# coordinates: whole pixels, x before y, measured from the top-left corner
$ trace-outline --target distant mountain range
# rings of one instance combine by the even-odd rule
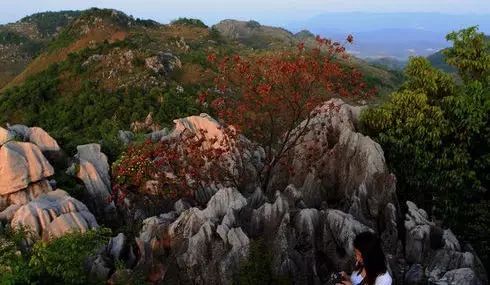
[[[292,31],[309,30],[315,34],[331,37],[337,40],[342,40],[349,34],[354,35],[355,43],[349,50],[361,58],[372,58],[393,57],[400,60],[405,60],[412,55],[427,56],[449,46],[445,39],[445,35],[450,32],[471,26],[478,25],[481,32],[490,33],[490,15],[454,15],[434,13],[329,13],[316,16],[306,21],[290,23],[285,27]]]

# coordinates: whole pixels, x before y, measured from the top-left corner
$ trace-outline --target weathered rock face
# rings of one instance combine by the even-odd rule
[[[151,70],[155,73],[160,74],[167,76],[176,68],[181,68],[182,64],[179,58],[170,53],[160,52],[156,56],[150,57],[145,59],[145,64],[147,68]]]
[[[30,142],[38,146],[42,152],[53,152],[60,151],[60,148],[58,144],[55,139],[51,137],[48,133],[41,128],[37,127],[29,127],[22,125],[8,125],[8,130],[12,138],[17,138],[22,141]]]
[[[28,126],[18,124],[12,125],[7,124],[7,129],[14,134],[14,136],[22,141],[27,141],[29,137],[29,127],[26,127]]]
[[[405,252],[407,261],[411,263],[422,263],[430,252],[430,236],[431,228],[435,225],[428,220],[428,215],[423,209],[419,209],[413,202],[407,202],[408,209],[408,213],[406,214],[405,227],[407,231]]]
[[[35,199],[42,194],[51,192],[52,188],[50,184],[47,180],[43,180],[36,182],[32,183],[25,189],[3,196],[6,201],[8,205],[17,205],[22,206]]]
[[[11,223],[13,228],[23,226],[30,229],[34,233],[43,238],[58,237],[68,232],[77,231],[83,232],[89,229],[98,227],[95,217],[90,213],[85,205],[79,201],[71,197],[65,192],[61,190],[57,190],[43,195],[21,207],[15,213]]]
[[[45,193],[52,191],[52,187],[50,183],[47,179],[54,174],[54,170],[43,154],[41,147],[48,145],[57,145],[53,139],[40,128],[31,128],[21,125],[10,126],[8,131],[0,127],[0,134],[7,141],[0,145],[0,221],[8,223],[13,219],[14,215],[19,208]],[[33,142],[18,142],[14,140],[18,139],[30,141],[29,136],[31,136]]]
[[[366,231],[376,232],[381,238],[393,279],[402,284],[466,284],[488,284],[483,268],[473,253],[463,247],[449,229],[441,229],[429,220],[428,214],[409,201],[404,232],[399,233],[401,215],[395,193],[396,178],[388,171],[382,150],[378,144],[356,131],[357,117],[361,108],[350,107],[339,100],[331,100],[320,107],[305,141],[296,148],[295,175],[286,179],[284,188],[277,188],[274,197],[266,196],[257,185],[250,191],[239,192],[235,189],[219,186],[205,193],[196,193],[196,205],[206,204],[205,208],[192,207],[179,200],[174,211],[146,219],[137,243],[142,256],[138,264],[153,264],[155,256],[173,256],[178,267],[179,279],[186,284],[230,284],[242,261],[247,259],[250,243],[259,238],[264,241],[272,256],[272,274],[290,276],[294,284],[322,284],[326,282],[331,272],[353,270],[353,240],[357,234]],[[175,120],[176,128],[164,138],[187,131],[198,133],[202,128],[208,131],[202,134],[208,142],[219,141],[225,134],[217,122],[208,116],[204,115]],[[306,165],[301,159],[308,143],[314,141],[320,150],[314,165]],[[281,176],[274,181],[281,181]]]
[[[386,228],[376,228],[381,224],[385,224],[385,212],[389,203],[396,206],[395,191],[396,178],[388,172],[382,148],[378,144],[368,137],[356,132],[355,128],[361,108],[348,105],[339,99],[332,99],[316,109],[308,127],[308,132],[304,137],[304,141],[295,148],[297,158],[294,163],[296,175],[290,177],[289,184],[295,185],[303,194],[303,199],[308,207],[319,207],[322,201],[331,201],[331,205],[351,214],[358,220],[382,233]],[[317,150],[312,159],[305,159],[309,146]],[[298,128],[300,129],[307,124],[305,120]],[[309,161],[315,161],[308,166]]]
[[[182,279],[195,284],[230,284],[232,280],[232,274],[238,270],[240,262],[247,256],[250,240],[243,230],[236,226],[233,216],[246,205],[246,200],[235,188],[222,188],[209,201],[205,209],[191,208],[183,211],[180,216],[173,212],[157,217],[153,217],[145,220],[139,239],[141,248],[152,248],[151,256],[160,255],[166,248],[170,248],[177,256],[176,260],[180,270]]]
[[[425,265],[425,274],[430,282],[437,284],[481,284],[487,284],[488,280],[484,269],[478,258],[471,252],[462,250],[459,241],[449,229],[443,230],[439,228],[432,222],[428,220],[428,215],[423,209],[419,209],[414,203],[407,201],[408,211],[404,224],[406,230],[405,257],[408,263],[417,263]]]
[[[253,192],[258,186],[258,175],[257,170],[262,162],[264,154],[261,148],[246,147],[238,149],[234,144],[238,144],[237,141],[240,140],[240,144],[246,145],[250,142],[243,136],[235,137],[229,135],[228,131],[232,132],[232,129],[227,129],[207,114],[203,113],[198,116],[192,116],[180,119],[174,120],[174,128],[168,136],[161,137],[163,141],[171,137],[178,137],[182,135],[194,136],[197,140],[203,138],[204,142],[201,147],[203,149],[224,149],[223,145],[227,145],[231,147],[220,156],[220,168],[229,174],[235,176],[239,182],[239,187],[245,192]],[[218,187],[227,187],[232,185],[208,185],[208,187],[203,187],[195,192],[196,199],[199,203],[204,205],[216,192]],[[227,141],[233,141],[233,143],[227,143]],[[247,157],[247,159],[242,158]]]
[[[28,140],[33,143],[37,145],[43,152],[48,151],[60,151],[60,148],[58,144],[47,132],[42,129],[38,127],[33,127],[29,128],[29,135]]]
[[[40,181],[53,175],[54,171],[52,167],[43,155],[40,149],[35,145],[30,143],[16,142],[11,141],[0,147],[0,195],[7,195],[19,191],[28,187],[31,183]]]
[[[111,198],[111,183],[109,173],[110,169],[106,155],[101,152],[101,148],[99,144],[88,144],[84,145],[78,146],[74,164],[69,168],[68,173],[80,179],[84,184],[90,199],[88,199],[93,205],[89,205],[100,214],[109,214],[113,212],[114,208],[114,204],[110,202]]]
[[[448,284],[469,285],[479,285],[484,284],[478,278],[473,270],[469,268],[460,268],[458,269],[452,270],[445,273],[443,277],[438,281],[434,284]]]

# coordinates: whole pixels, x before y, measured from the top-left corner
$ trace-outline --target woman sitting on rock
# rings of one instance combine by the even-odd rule
[[[374,233],[368,232],[364,232],[358,235],[357,235],[354,241],[354,246],[356,265],[356,269],[350,277],[344,272],[342,272],[342,277],[343,281],[337,285],[392,285],[392,279],[387,269],[386,259],[381,246],[381,241]]]

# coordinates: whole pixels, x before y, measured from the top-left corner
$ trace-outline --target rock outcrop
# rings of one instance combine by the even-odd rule
[[[40,237],[45,238],[58,237],[68,232],[78,231],[83,232],[89,229],[98,227],[95,217],[90,213],[84,204],[70,196],[64,191],[60,190],[56,190],[40,196],[36,199],[21,207],[15,212],[11,223],[13,227],[25,227]]]
[[[295,185],[302,194],[306,205],[310,207],[319,207],[321,202],[328,200],[335,204],[329,207],[337,207],[344,211],[352,214],[356,219],[383,233],[384,228],[377,229],[378,224],[385,224],[377,219],[385,220],[385,212],[389,203],[396,206],[395,191],[396,178],[388,171],[381,146],[368,137],[357,132],[356,127],[361,108],[351,106],[338,99],[332,99],[314,110],[311,120],[300,123],[298,130],[305,128],[307,132],[302,142],[295,149],[296,159],[294,163],[295,175],[289,178],[289,184]],[[313,158],[307,159],[309,148],[316,150]]]
[[[53,151],[53,152],[60,151],[60,148],[58,144],[47,132],[42,129],[38,127],[31,127],[30,129],[29,127],[28,140],[31,142],[35,144],[40,148],[42,152]]]
[[[167,52],[161,52],[156,55],[145,59],[145,63],[146,67],[155,73],[167,76],[172,73],[172,71],[183,66],[179,58],[172,54]]]
[[[222,188],[210,200],[205,209],[191,208],[183,211],[180,216],[173,212],[157,217],[153,217],[145,220],[139,239],[141,248],[152,248],[151,256],[158,255],[166,249],[172,248],[177,255],[177,263],[181,272],[180,277],[195,284],[231,284],[233,275],[239,267],[240,262],[247,256],[250,242],[249,238],[241,228],[235,226],[232,216],[246,205],[246,199],[234,188]]]
[[[0,147],[0,195],[7,195],[27,188],[31,183],[43,180],[53,175],[54,174],[54,170],[37,146],[31,143],[19,142],[12,141],[5,144]]]
[[[107,156],[101,152],[101,148],[99,144],[88,144],[86,145],[77,146],[77,153],[75,156],[74,162],[67,172],[81,180],[83,183],[87,192],[88,199],[85,200],[91,203],[87,205],[100,215],[109,215],[114,212],[114,204],[111,200],[111,191],[110,168],[108,162]]]
[[[91,277],[115,280],[121,280],[137,272],[146,272],[150,281],[156,284],[164,284],[168,278],[177,278],[180,284],[231,284],[245,262],[250,259],[250,250],[255,242],[263,243],[272,274],[289,278],[292,284],[326,284],[332,272],[353,270],[353,240],[360,232],[371,231],[380,237],[386,254],[390,273],[398,284],[489,284],[484,267],[470,246],[459,241],[450,229],[442,228],[432,221],[427,213],[409,201],[404,222],[396,196],[396,179],[388,170],[381,147],[368,137],[361,134],[356,130],[360,108],[350,106],[334,98],[314,111],[305,139],[294,148],[291,155],[294,171],[292,175],[280,170],[271,180],[272,189],[265,194],[258,179],[264,156],[263,148],[247,149],[246,156],[233,147],[224,151],[221,157],[230,173],[244,175],[247,182],[236,187],[215,181],[201,187],[193,196],[168,203],[163,212],[151,217],[149,209],[125,196],[126,206],[135,208],[130,220],[144,220],[136,239],[119,232],[92,257],[88,258],[85,266]],[[59,148],[42,129],[15,125],[6,130],[0,128],[0,221],[9,223],[14,227],[27,227],[41,238],[57,237],[72,231],[86,231],[99,226],[92,212],[110,217],[115,205],[109,202],[111,193],[110,165],[98,144],[80,145],[68,172],[83,182],[87,191],[86,205],[53,186],[48,180],[55,172],[44,155]],[[174,130],[161,130],[150,117],[134,127],[149,132],[146,136],[155,142],[178,141],[185,134],[204,140],[200,150],[223,147],[222,142],[228,140],[229,131],[207,114],[175,120]],[[120,137],[126,144],[132,141],[132,132],[121,132]],[[308,162],[305,158],[311,148],[316,150],[316,157]],[[245,137],[239,136],[239,143],[250,143]],[[125,264],[126,269],[115,268],[121,262]]]
[[[37,127],[29,127],[22,125],[16,124],[18,125],[8,125],[8,130],[12,137],[17,139],[21,141],[30,142],[38,146],[42,152],[56,152],[61,150],[56,140],[49,135],[46,131],[41,128]]]
[[[464,250],[455,236],[449,229],[440,229],[434,222],[430,221],[427,214],[423,209],[419,209],[414,203],[407,201],[408,210],[404,224],[406,230],[405,253],[405,258],[407,262],[426,266],[423,278],[434,284],[488,284],[488,279],[482,264],[479,260],[472,252]],[[421,275],[421,273],[416,273],[415,276]],[[410,278],[419,279],[414,277]]]
[[[374,141],[356,131],[357,119],[361,109],[344,104],[341,100],[335,99],[328,102],[316,110],[306,140],[295,148],[295,175],[288,177],[275,177],[276,186],[286,182],[284,188],[275,187],[275,195],[265,195],[257,185],[250,191],[239,192],[234,188],[220,186],[206,193],[196,193],[196,198],[202,197],[193,205],[207,205],[201,208],[179,200],[174,210],[145,220],[137,242],[141,257],[138,264],[154,264],[156,256],[172,256],[177,267],[178,277],[183,283],[196,284],[230,284],[241,265],[248,257],[251,243],[259,238],[265,243],[271,258],[272,274],[291,277],[293,284],[324,284],[332,272],[353,270],[353,240],[358,233],[372,231],[381,237],[388,261],[390,272],[397,283],[414,284],[487,284],[487,279],[481,264],[471,251],[465,249],[449,229],[442,229],[429,220],[428,214],[409,201],[405,224],[402,220],[395,191],[396,179],[388,170],[381,147]],[[187,131],[203,135],[210,146],[225,135],[219,124],[206,114],[175,120],[175,129],[162,139]],[[310,142],[316,142],[319,156],[313,164],[307,165],[301,160]],[[400,226],[405,226],[405,231],[399,232]]]

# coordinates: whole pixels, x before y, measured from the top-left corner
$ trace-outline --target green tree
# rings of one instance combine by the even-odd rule
[[[433,67],[427,59],[422,57],[411,58],[405,69],[406,80],[401,88],[405,90],[417,91],[426,94],[430,100],[439,100],[446,96],[453,95],[456,90],[456,85],[452,76]]]
[[[457,68],[460,75],[465,82],[475,80],[488,83],[490,74],[490,42],[484,34],[478,32],[478,27],[470,27],[470,28],[451,33],[447,35],[446,39],[453,42],[453,47],[446,49],[443,53],[446,58],[447,63]]]

